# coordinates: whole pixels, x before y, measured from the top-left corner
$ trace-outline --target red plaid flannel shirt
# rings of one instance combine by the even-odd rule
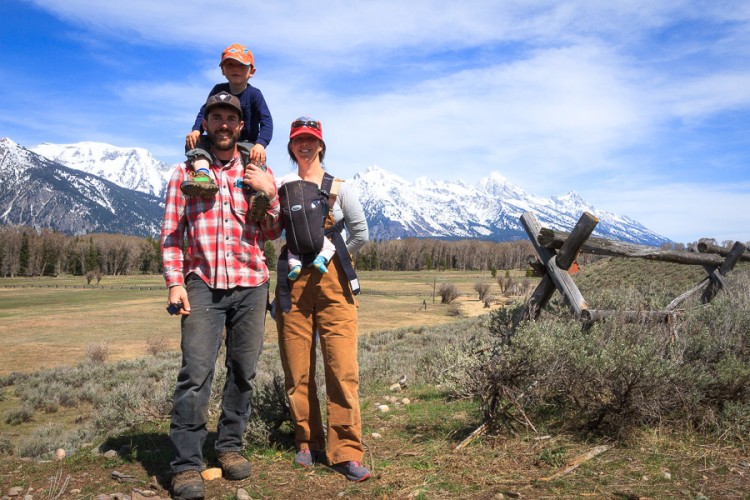
[[[265,221],[260,224],[248,219],[252,191],[236,187],[234,182],[243,178],[244,170],[238,153],[225,167],[219,163],[211,164],[211,174],[220,189],[215,197],[207,200],[199,197],[185,198],[180,189],[181,183],[189,177],[184,163],[177,166],[167,186],[165,215],[162,223],[161,244],[164,274],[167,286],[183,285],[185,277],[191,273],[197,274],[213,289],[230,289],[236,287],[256,287],[270,279],[264,253],[265,240],[278,238],[282,231],[278,196],[272,200]]]

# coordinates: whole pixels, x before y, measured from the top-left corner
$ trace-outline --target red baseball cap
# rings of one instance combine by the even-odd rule
[[[308,134],[313,136],[322,141],[323,141],[322,127],[322,123],[319,121],[306,116],[302,116],[293,121],[291,125],[290,135],[289,138],[290,140],[297,136],[304,134]]]
[[[233,59],[246,66],[254,66],[254,57],[251,51],[241,44],[233,44],[223,50],[221,59],[220,66],[228,59]]]

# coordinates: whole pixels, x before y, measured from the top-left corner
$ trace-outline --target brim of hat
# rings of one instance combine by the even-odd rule
[[[243,113],[241,108],[238,108],[234,105],[224,102],[220,103],[215,103],[211,105],[205,107],[205,113],[208,113],[208,111],[214,108],[221,107],[223,107],[231,109],[238,112],[240,116],[241,118],[243,114]]]
[[[220,63],[220,66],[226,61],[229,59],[232,59],[240,63],[245,66],[252,66],[252,63],[248,62],[244,62],[244,61],[233,56],[227,56],[222,59]]]
[[[299,127],[291,132],[289,138],[291,139],[300,135],[304,135],[305,134],[313,136],[322,141],[323,139],[321,131],[307,127]]]

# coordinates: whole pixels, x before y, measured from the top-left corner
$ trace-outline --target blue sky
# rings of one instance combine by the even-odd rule
[[[674,241],[688,243],[703,237],[750,242],[750,1],[627,0],[623,1],[468,0],[459,2],[385,0],[370,2],[336,0],[328,2],[227,0],[220,2],[197,1],[4,0],[0,28],[0,135],[29,148],[42,142],[65,143],[92,141],[145,148],[169,164],[181,160],[185,138],[212,85],[223,80],[218,64],[223,47],[240,42],[254,50],[257,72],[251,83],[263,91],[275,121],[275,137],[268,150],[270,167],[282,174],[292,170],[285,149],[289,123],[297,116],[310,115],[324,122],[328,170],[345,179],[375,164],[411,181],[419,177],[476,182],[495,171],[534,195],[553,196],[575,191],[598,209],[627,215]]]

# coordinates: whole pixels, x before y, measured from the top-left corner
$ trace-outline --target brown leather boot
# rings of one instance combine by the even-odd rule
[[[199,500],[205,498],[205,488],[202,476],[198,470],[187,470],[175,474],[172,480],[172,494],[175,499],[192,500]]]
[[[261,222],[266,219],[266,213],[270,205],[270,200],[267,194],[262,191],[256,191],[252,196],[250,212],[250,219],[254,221]]]
[[[238,452],[234,451],[230,452],[225,452],[217,454],[217,459],[226,479],[231,480],[240,480],[249,477],[251,473],[251,466],[248,460]]]

